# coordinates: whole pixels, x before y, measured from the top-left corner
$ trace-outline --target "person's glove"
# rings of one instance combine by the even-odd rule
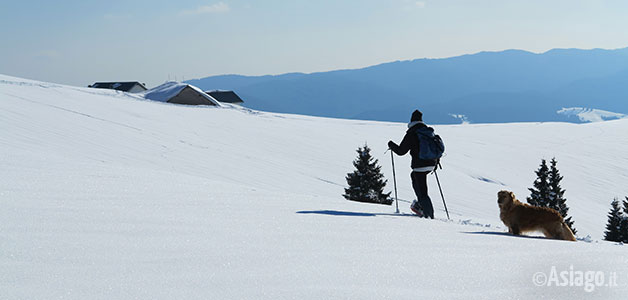
[[[388,148],[391,149],[393,148],[393,144],[395,147],[396,145],[393,141],[389,141],[388,144]]]

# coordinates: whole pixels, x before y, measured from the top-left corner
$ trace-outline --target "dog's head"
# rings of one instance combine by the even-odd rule
[[[499,192],[498,193],[498,201],[497,201],[500,208],[502,210],[509,207],[514,203],[515,197],[514,193],[510,191],[503,190]]]

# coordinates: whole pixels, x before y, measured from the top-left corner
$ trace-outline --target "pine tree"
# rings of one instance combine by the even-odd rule
[[[381,166],[378,166],[378,160],[373,158],[370,153],[370,149],[365,143],[365,147],[357,149],[358,157],[354,160],[353,164],[356,169],[352,173],[348,173],[346,179],[349,187],[345,189],[344,197],[349,200],[364,202],[380,203],[390,205],[392,202],[392,198],[390,198],[390,193],[384,193],[383,190],[387,182],[381,172]]]
[[[565,222],[575,235],[577,231],[574,227],[572,217],[566,217],[569,209],[566,204],[566,200],[564,197],[565,190],[561,189],[560,183],[563,178],[560,174],[557,168],[557,162],[554,157],[550,162],[550,169],[548,173],[549,197],[547,200],[547,207],[557,210],[561,215]]]
[[[547,206],[547,202],[549,198],[550,189],[548,181],[548,167],[544,158],[539,168],[536,172],[537,178],[534,182],[534,187],[528,189],[531,193],[530,197],[526,198],[528,203],[534,206]]]
[[[612,207],[608,215],[608,222],[606,226],[605,236],[604,239],[608,241],[619,242],[623,240],[622,232],[621,231],[622,223],[625,223],[625,218],[623,218],[620,208],[618,199],[615,199],[611,204]],[[624,205],[626,202],[624,200]],[[624,211],[626,208],[624,206]]]
[[[563,178],[560,174],[556,166],[558,162],[553,157],[550,163],[551,168],[548,168],[546,160],[543,159],[539,168],[536,172],[537,178],[534,182],[534,187],[529,189],[531,193],[527,200],[528,203],[534,206],[549,207],[559,212],[566,223],[575,235],[577,231],[574,227],[572,218],[566,216],[569,209],[566,204],[566,200],[564,197],[565,190],[561,189],[560,182]]]
[[[623,202],[623,215],[621,219],[620,228],[620,240],[625,243],[628,243],[628,197],[626,197],[626,198]]]

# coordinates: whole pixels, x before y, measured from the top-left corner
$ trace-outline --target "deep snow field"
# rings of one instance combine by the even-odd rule
[[[72,87],[0,75],[0,299],[497,299],[625,299],[628,294],[628,247],[602,240],[611,200],[628,196],[628,119],[585,124],[549,123],[474,124],[434,126],[445,142],[447,149],[439,175],[452,220],[447,220],[433,174],[428,180],[437,220],[424,220],[410,215],[409,202],[414,197],[409,178],[409,156],[395,158],[401,215],[393,207],[347,201],[341,196],[358,147],[368,142],[392,188],[390,153],[385,153],[387,140],[401,141],[407,124],[334,119],[261,112],[235,107],[195,107],[148,101],[138,96],[115,91]],[[502,189],[512,190],[524,202],[541,159],[557,158],[566,199],[578,233],[579,242],[555,241],[537,237],[512,237],[500,220],[495,194]],[[539,271],[551,279],[552,271],[596,271],[616,281],[617,286],[596,286],[593,290],[580,286],[536,286]]]

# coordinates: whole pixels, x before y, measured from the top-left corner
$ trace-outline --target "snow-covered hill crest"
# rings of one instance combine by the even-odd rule
[[[598,122],[617,119],[628,118],[628,116],[624,114],[617,113],[596,109],[585,108],[579,107],[573,107],[569,108],[563,108],[556,113],[570,116],[574,116],[578,118],[582,122]]]

